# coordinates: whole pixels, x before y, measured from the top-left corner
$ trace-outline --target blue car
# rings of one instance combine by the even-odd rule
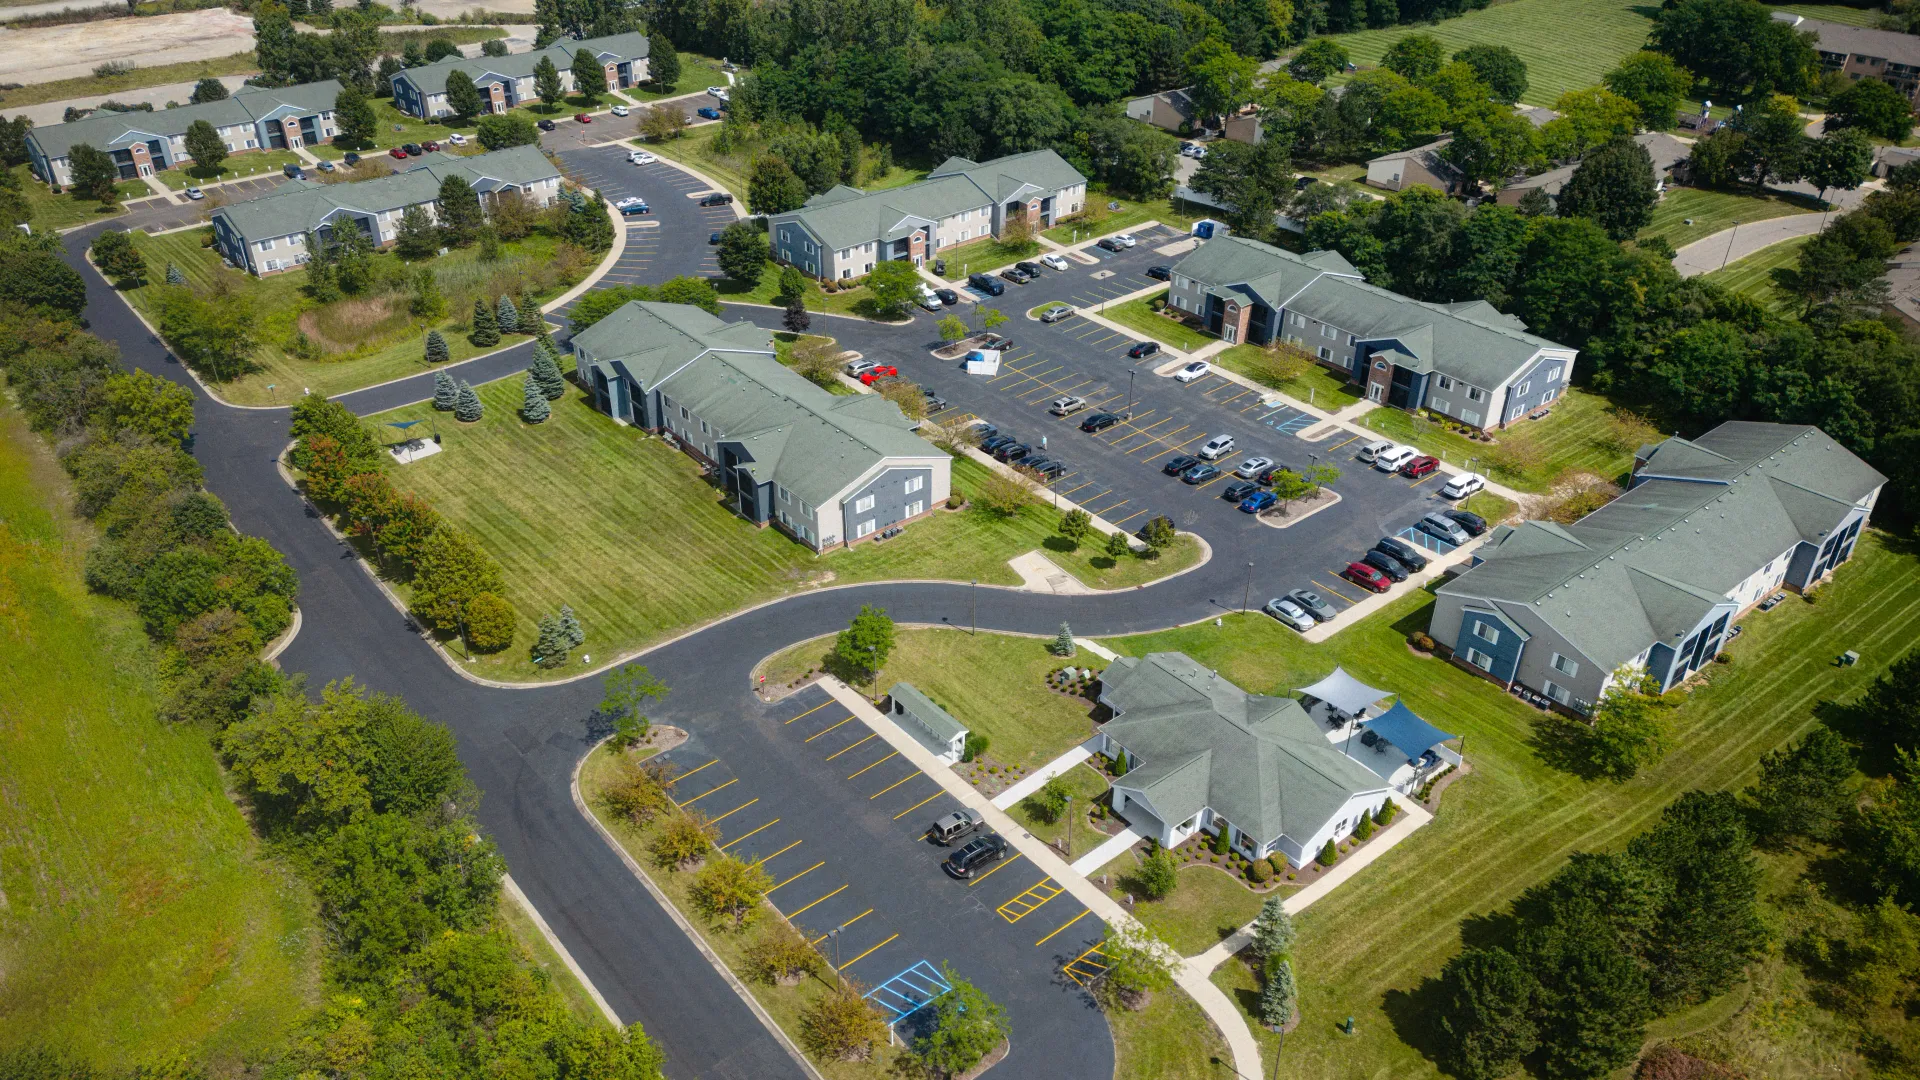
[[[1248,497],[1239,504],[1239,509],[1245,513],[1258,514],[1274,506],[1278,501],[1276,495],[1269,491],[1260,491]]]
[[[721,114],[717,109],[710,107],[703,107],[697,110],[697,115],[705,119],[712,120],[717,120],[721,119]]]

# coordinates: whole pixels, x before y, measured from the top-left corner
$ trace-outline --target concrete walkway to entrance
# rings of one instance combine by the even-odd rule
[[[1092,756],[1090,751],[1083,745],[1076,747],[1045,765],[993,798],[993,805],[1003,810],[1011,807],[1040,788],[1050,779],[1067,771]]]
[[[1129,823],[1126,829],[1073,862],[1072,867],[1075,873],[1086,876],[1115,859],[1128,850],[1136,843],[1148,836],[1135,825]]]

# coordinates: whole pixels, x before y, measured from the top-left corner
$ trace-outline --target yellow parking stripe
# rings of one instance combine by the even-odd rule
[[[759,866],[803,843],[803,840],[797,840],[769,855],[763,857],[755,861],[754,865]]]
[[[1324,584],[1318,579],[1310,579],[1313,584],[1327,591],[1351,604],[1359,602],[1345,595],[1338,590]]]
[[[1327,448],[1327,453],[1336,450],[1362,437],[1359,435],[1355,435],[1343,441]]]
[[[843,972],[849,967],[897,938],[900,934],[896,933],[852,959],[848,961],[836,970]]]
[[[799,878],[825,865],[823,860],[814,864],[806,869],[795,874],[768,889],[766,894],[770,895],[770,893]]]
[[[984,881],[989,877],[1017,861],[1021,858],[1020,854],[1016,852],[1005,861],[986,874],[969,883],[969,888],[973,887]]]
[[[1044,944],[1081,919],[1092,913],[1091,909],[1087,909],[1044,937],[1035,942],[1036,947]]]
[[[784,723],[790,724],[811,714],[825,708],[834,703],[834,701],[830,700],[826,702],[792,718]]]
[[[809,743],[822,736],[855,719],[852,714],[848,717],[826,729],[809,736],[804,742]]]
[[[724,844],[719,845],[719,850],[723,850],[748,838],[778,823],[782,819],[776,818],[767,823],[735,839]]]
[[[846,779],[850,780],[882,764],[891,759],[899,756],[900,751],[895,751],[876,761],[853,774],[850,774]]]
[[[1071,495],[1073,491],[1077,491],[1087,486],[1092,486],[1096,481],[1087,481],[1073,488],[1058,492],[1062,495]]]
[[[674,778],[676,783],[713,764],[717,763],[719,759],[716,758],[708,762]]]
[[[887,793],[904,784],[917,776],[922,775],[917,769],[915,772],[902,779],[870,797],[870,801],[874,800]]]
[[[802,908],[786,915],[789,920],[796,918],[808,910],[846,890],[850,885],[843,885]]]
[[[759,801],[758,797],[754,798],[717,817],[710,820],[709,824],[714,824],[749,806]]]
[[[874,909],[870,908],[848,920],[836,929],[842,929],[842,930],[863,918],[867,915],[872,913]],[[809,942],[810,945],[816,945],[822,941],[826,940],[831,934],[823,934]]]
[[[738,778],[736,777],[683,802],[676,803],[676,806],[684,808],[701,799],[715,792],[738,782]]]
[[[1054,884],[1052,877],[1047,877],[999,906],[995,911],[1009,923],[1016,923],[1031,913],[1065,892],[1064,888]]]
[[[878,737],[878,732],[870,734],[864,738],[828,756],[825,760],[830,761],[854,749],[868,741]]]
[[[1122,525],[1136,517],[1149,512],[1147,509],[1142,509],[1127,517],[1112,523],[1117,527]]]
[[[934,794],[894,816],[893,820],[897,820],[916,810],[939,797],[945,792],[941,791]]]

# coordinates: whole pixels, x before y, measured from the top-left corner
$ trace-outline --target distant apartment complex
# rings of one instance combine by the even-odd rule
[[[203,119],[213,126],[230,154],[269,149],[293,149],[330,141],[336,132],[332,110],[341,86],[335,79],[283,88],[242,87],[227,99],[149,112],[99,111],[81,120],[34,129],[25,138],[33,172],[46,183],[64,186],[72,182],[69,158],[72,147],[84,144],[111,154],[122,179],[132,179],[193,163],[183,140],[190,124]]]
[[[1233,343],[1292,345],[1346,376],[1373,402],[1411,411],[1425,409],[1482,429],[1504,427],[1558,397],[1568,384],[1577,351],[1528,333],[1524,323],[1480,300],[1443,305],[1417,301],[1366,283],[1357,270],[1335,251],[1321,251],[1302,256],[1256,241],[1226,235],[1206,242],[1173,266],[1169,304],[1199,319],[1204,329]]]
[[[1043,150],[976,163],[960,157],[949,158],[919,183],[872,193],[841,185],[813,197],[799,210],[772,216],[770,226],[774,258],[816,278],[837,280],[865,276],[881,261],[909,259],[917,266],[957,246],[1001,234],[1009,221],[1025,219],[1040,231],[1085,208],[1086,178],[1052,150]]]
[[[294,179],[265,195],[217,208],[212,216],[216,247],[228,261],[258,276],[291,269],[308,261],[307,235],[326,238],[337,228],[356,227],[382,248],[393,241],[403,213],[418,205],[433,215],[442,182],[450,175],[462,175],[485,203],[507,192],[515,192],[537,207],[551,203],[561,193],[559,172],[536,146],[523,146],[467,157],[438,152],[409,160],[406,171],[358,182],[325,184]]]
[[[533,73],[541,58],[549,59],[557,69],[565,93],[577,93],[572,67],[576,54],[585,48],[600,60],[607,90],[631,87],[648,80],[649,41],[643,33],[627,33],[583,40],[561,39],[544,49],[501,56],[455,57],[396,73],[392,78],[394,106],[405,114],[425,119],[448,115],[453,111],[447,103],[445,91],[448,73],[460,69],[473,80],[489,113],[498,113],[539,100]]]
[[[1894,31],[1852,26],[1805,17],[1782,11],[1774,11],[1773,18],[1816,36],[1815,49],[1825,70],[1842,72],[1852,79],[1877,78],[1894,86],[1916,103],[1920,105],[1920,36]]]

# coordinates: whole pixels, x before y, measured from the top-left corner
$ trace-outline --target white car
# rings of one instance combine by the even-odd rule
[[[1184,383],[1189,383],[1204,377],[1210,373],[1211,365],[1204,361],[1195,361],[1186,365],[1174,374],[1175,380]]]
[[[611,107],[610,111],[613,116],[624,117],[630,115],[630,111],[628,107],[624,105],[615,105]]]
[[[1244,461],[1234,470],[1236,475],[1244,479],[1252,479],[1268,469],[1273,467],[1275,463],[1273,459],[1263,456],[1254,456]]]
[[[1039,261],[1045,265],[1057,271],[1066,271],[1070,265],[1061,255],[1051,253],[1041,256]]]
[[[730,92],[726,87],[718,86],[711,86],[706,89],[706,93],[710,96],[720,101],[730,101]]]
[[[1313,628],[1316,624],[1316,620],[1292,600],[1285,598],[1276,598],[1269,601],[1264,608],[1265,612],[1284,624],[1298,631],[1304,632]]]
[[[447,140],[450,144],[463,146],[468,144],[469,140],[464,134],[458,133],[453,133],[448,136]]]
[[[1395,473],[1407,462],[1419,455],[1416,448],[1402,444],[1397,444],[1375,455],[1373,466],[1376,470],[1387,473]]]
[[[1235,446],[1234,437],[1228,433],[1211,437],[1195,451],[1196,455],[1204,461],[1215,461],[1232,452]]]
[[[647,152],[638,150],[629,153],[628,160],[635,165],[649,165],[657,162],[657,157]]]
[[[1137,243],[1137,238],[1130,234],[1126,233],[1122,233],[1114,236],[1114,240],[1127,248],[1133,248]]]
[[[1465,498],[1484,489],[1486,481],[1484,477],[1478,474],[1469,472],[1451,476],[1441,490],[1442,497],[1452,500]]]
[[[1196,144],[1192,150],[1190,156],[1196,159],[1204,159],[1208,154],[1208,148],[1204,145]]]
[[[184,193],[190,200],[197,201],[203,200],[206,197],[204,191],[198,187],[189,187],[185,189]]]

